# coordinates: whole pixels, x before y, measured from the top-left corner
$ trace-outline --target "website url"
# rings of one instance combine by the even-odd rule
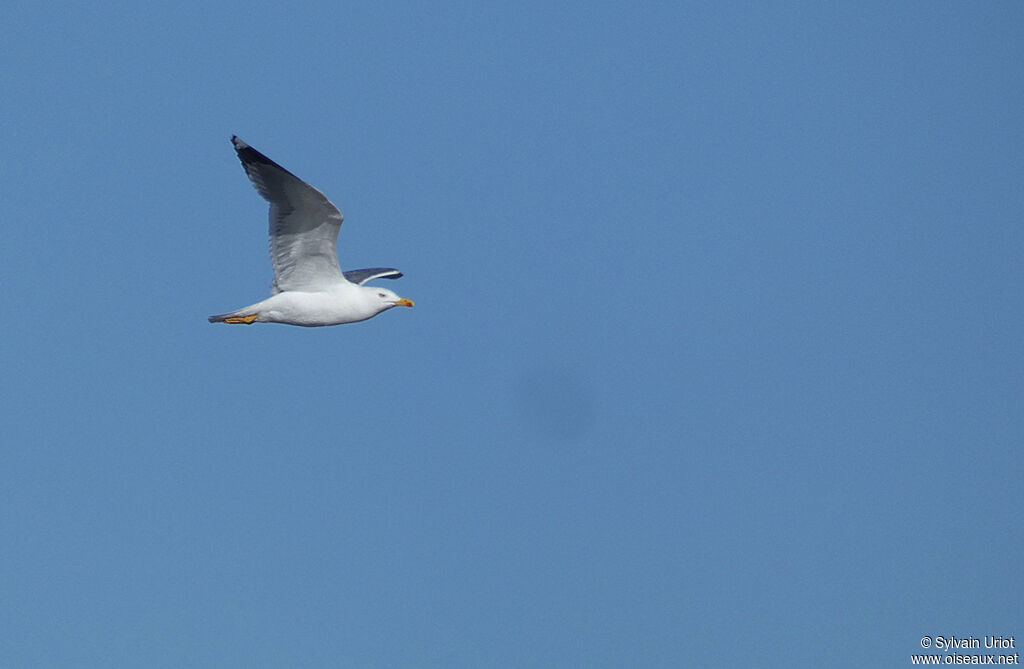
[[[1019,654],[1015,653],[1011,655],[979,654],[968,654],[950,653],[952,654],[911,655],[911,663],[915,665],[957,665],[961,664],[982,665],[1010,665],[1019,664]]]

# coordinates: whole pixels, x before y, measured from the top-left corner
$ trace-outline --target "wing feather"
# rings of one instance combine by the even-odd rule
[[[269,232],[270,252],[275,276],[273,292],[316,289],[328,284],[346,280],[340,268],[337,251],[337,238],[344,217],[337,207],[326,198],[322,192],[306,183],[234,135],[232,141],[243,167],[258,192],[270,203],[269,218]]]
[[[365,269],[344,271],[345,278],[352,283],[362,285],[372,280],[381,278],[390,279],[398,279],[404,275],[398,270],[393,268],[369,268]]]

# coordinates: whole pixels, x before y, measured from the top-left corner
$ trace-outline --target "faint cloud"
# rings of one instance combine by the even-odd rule
[[[578,363],[564,362],[537,363],[522,372],[514,386],[515,401],[523,424],[538,435],[562,441],[578,441],[591,433],[596,416],[596,393],[584,367]]]

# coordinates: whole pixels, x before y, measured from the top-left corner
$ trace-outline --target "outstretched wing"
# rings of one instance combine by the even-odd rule
[[[275,277],[274,292],[317,289],[329,284],[345,280],[338,261],[337,240],[344,215],[323,194],[238,138],[233,135],[232,143],[247,174],[257,190],[270,204],[269,215],[269,233],[270,251]]]
[[[362,285],[369,281],[380,278],[393,279],[401,278],[403,275],[399,270],[391,268],[370,268],[356,270],[344,271],[344,275],[347,280],[358,285]]]

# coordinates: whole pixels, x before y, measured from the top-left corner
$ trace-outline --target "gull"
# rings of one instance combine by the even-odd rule
[[[413,307],[413,300],[400,297],[390,290],[365,284],[374,279],[397,279],[404,275],[394,268],[371,268],[342,272],[337,253],[337,239],[344,215],[322,193],[244,142],[236,136],[232,136],[232,142],[245,171],[258,192],[269,202],[269,244],[274,273],[271,298],[226,314],[210,316],[208,321],[235,324],[251,324],[255,322],[279,323],[309,327],[327,326],[363,321],[396,306]]]

